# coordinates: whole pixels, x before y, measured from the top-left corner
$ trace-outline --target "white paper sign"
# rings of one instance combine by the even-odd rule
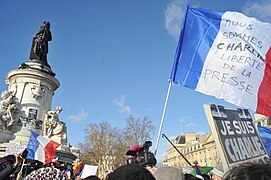
[[[82,171],[81,178],[83,179],[87,177],[92,175],[96,175],[98,167],[99,166],[96,166],[85,164],[83,170]]]

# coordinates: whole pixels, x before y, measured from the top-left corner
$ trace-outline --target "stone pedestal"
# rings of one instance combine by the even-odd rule
[[[46,136],[62,145],[58,149],[58,153],[62,155],[64,159],[63,161],[71,163],[75,158],[67,144],[67,128],[65,123],[59,119],[58,115],[62,108],[58,105],[55,110],[51,110],[52,99],[55,91],[59,88],[60,84],[47,61],[48,48],[48,41],[52,41],[52,37],[50,29],[50,22],[45,21],[33,38],[30,54],[30,60],[27,61],[21,64],[18,69],[13,70],[8,73],[6,79],[6,83],[8,86],[8,90],[2,92],[0,103],[0,157],[10,153],[12,154],[21,152],[26,148],[30,138],[31,130],[40,135]]]
[[[72,165],[74,161],[75,161],[77,157],[72,153],[70,151],[60,150],[56,150],[56,156],[59,156],[60,158],[60,162],[67,164],[68,164]]]
[[[60,85],[59,81],[54,77],[54,73],[52,71],[49,66],[44,66],[41,62],[30,61],[22,64],[18,69],[10,71],[7,75],[6,82],[8,86],[8,91],[13,93],[16,98],[18,102],[18,110],[15,117],[14,116],[15,122],[11,130],[13,134],[9,143],[14,144],[20,144],[27,145],[29,140],[30,134],[30,130],[32,130],[39,134],[43,135],[43,122],[45,115],[45,113],[51,109],[52,99],[54,92]],[[0,156],[2,155],[0,151]]]
[[[45,113],[51,109],[52,98],[54,94],[54,92],[60,85],[59,81],[52,75],[52,71],[49,67],[43,66],[41,63],[29,61],[31,62],[23,63],[28,66],[28,68],[22,69],[17,69],[9,72],[7,76],[6,82],[8,85],[8,90],[16,93],[15,95],[19,102],[19,110],[17,114],[17,123],[12,130],[15,134],[16,138],[12,141],[20,141],[23,143],[28,142],[30,133],[30,129],[38,133],[38,134],[42,134],[42,126]]]
[[[6,130],[0,129],[0,143],[6,143],[10,140],[15,138],[15,137],[10,131]]]

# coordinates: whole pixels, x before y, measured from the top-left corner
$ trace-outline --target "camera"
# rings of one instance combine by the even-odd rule
[[[154,154],[149,151],[149,147],[153,146],[151,141],[146,141],[141,148],[139,145],[135,150],[128,150],[126,154],[127,155],[134,156],[127,159],[127,164],[133,164],[135,163],[145,167],[150,166],[152,167],[156,165],[157,161],[154,155]]]

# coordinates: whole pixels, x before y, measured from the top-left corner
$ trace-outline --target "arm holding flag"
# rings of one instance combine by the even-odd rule
[[[21,170],[23,166],[24,165],[19,165],[22,163],[22,159],[24,161],[26,157],[27,153],[27,152],[26,148],[22,153],[20,153],[15,156],[14,155],[9,155],[2,158],[5,159],[1,161],[7,161],[11,162],[11,158],[10,160],[11,156],[13,160],[13,156],[14,156],[14,161],[12,162],[15,162],[10,164],[10,165],[0,172],[0,179],[9,179],[10,176],[14,173],[15,173],[16,169],[18,170],[19,166],[21,166]],[[16,176],[20,176],[19,174]]]

